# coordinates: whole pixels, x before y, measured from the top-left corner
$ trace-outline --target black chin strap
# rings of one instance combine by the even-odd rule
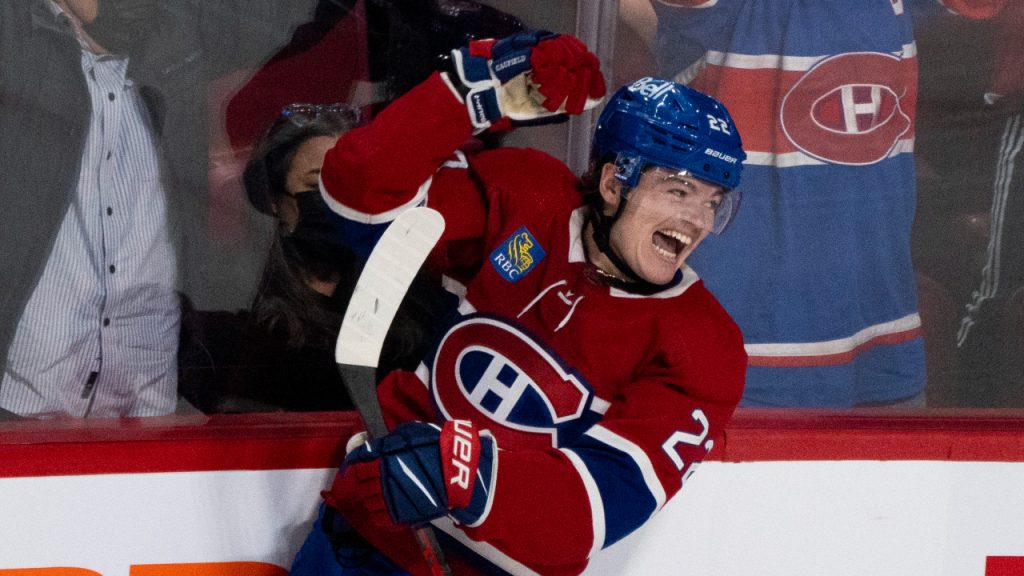
[[[626,276],[626,280],[605,277],[609,284],[632,293],[643,294],[652,294],[660,291],[674,283],[675,279],[666,284],[660,285],[654,284],[640,277],[615,251],[610,244],[610,235],[612,227],[622,214],[626,203],[625,195],[620,194],[620,202],[614,215],[607,217],[597,208],[589,210],[588,223],[593,227],[593,237],[598,250],[608,258],[616,268]]]

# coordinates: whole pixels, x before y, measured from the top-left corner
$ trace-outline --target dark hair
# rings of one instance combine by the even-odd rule
[[[604,165],[610,163],[614,163],[615,157],[612,153],[601,157],[591,157],[587,169],[577,180],[576,186],[585,204],[592,214],[600,215],[604,205],[604,201],[600,193],[600,183]]]
[[[303,253],[296,245],[282,237],[282,229],[278,227],[265,264],[257,294],[252,305],[250,322],[282,336],[289,348],[297,349],[307,345],[330,350],[342,317],[337,306],[330,306],[332,300],[310,288],[309,280],[342,282],[357,273],[355,255],[339,247],[331,251],[335,257],[326,259]],[[293,104],[284,108],[280,116],[266,131],[255,146],[243,175],[244,186],[249,202],[259,211],[269,215],[275,215],[274,205],[287,193],[285,185],[291,164],[299,147],[308,140],[320,136],[339,136],[357,125],[359,116],[355,109],[342,105],[317,105]]]
[[[333,351],[337,333],[363,264],[352,251],[343,246],[311,246],[284,234],[278,226],[253,306],[250,321],[253,325],[283,338],[289,348],[298,349],[307,346]],[[250,202],[264,213],[273,214],[273,203],[286,193],[285,183],[289,167],[297,149],[306,141],[317,136],[338,136],[359,124],[357,116],[351,113],[334,113],[329,108],[293,104],[259,141],[245,172],[245,186]],[[381,376],[396,368],[414,370],[423,357],[432,331],[443,325],[445,316],[454,308],[455,300],[442,289],[438,278],[421,272],[399,309],[382,350],[378,372]],[[329,297],[311,289],[309,280],[336,282],[334,294]]]
[[[274,215],[273,206],[275,201],[286,193],[285,184],[289,168],[298,148],[309,139],[320,136],[338,136],[358,125],[360,118],[358,109],[342,104],[323,105],[303,104],[292,104],[284,108],[280,116],[266,131],[255,146],[243,174],[244,187],[249,201],[257,210],[268,215]]]

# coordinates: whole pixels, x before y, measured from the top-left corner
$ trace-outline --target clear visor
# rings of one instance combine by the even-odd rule
[[[709,232],[718,235],[722,233],[738,211],[741,195],[739,189],[728,189],[716,183],[705,180],[684,169],[678,170],[657,166],[648,169],[664,180],[695,181],[718,190],[722,194],[715,194],[714,217]]]
[[[716,208],[714,223],[711,232],[717,235],[721,234],[730,222],[738,211],[741,197],[741,193],[739,189],[734,189],[730,190],[726,190],[722,197],[722,203]]]

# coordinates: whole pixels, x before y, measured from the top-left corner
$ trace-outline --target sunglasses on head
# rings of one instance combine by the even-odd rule
[[[359,108],[345,103],[321,104],[303,103],[293,103],[282,108],[279,121],[284,122],[289,122],[301,125],[312,120],[324,117],[338,118],[354,125],[358,125],[361,118],[361,112]]]

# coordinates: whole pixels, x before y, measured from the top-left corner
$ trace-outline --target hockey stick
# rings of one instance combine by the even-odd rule
[[[376,392],[376,372],[383,343],[396,312],[419,269],[439,239],[445,225],[443,217],[431,208],[417,207],[403,212],[388,227],[373,249],[359,278],[343,319],[336,345],[335,356],[338,368],[351,398],[365,425],[371,439],[388,433]],[[433,530],[429,527],[414,529],[419,546],[432,574],[436,576],[450,576],[451,572],[445,561]]]

